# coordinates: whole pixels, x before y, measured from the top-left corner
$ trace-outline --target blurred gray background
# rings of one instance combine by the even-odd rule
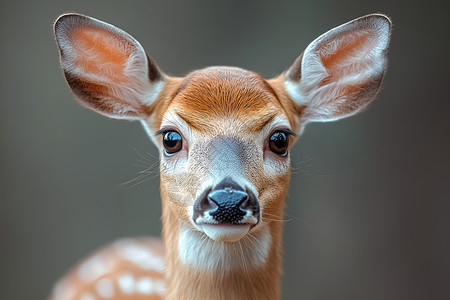
[[[192,70],[210,65],[234,65],[256,71],[269,78],[285,70],[312,40],[329,29],[359,16],[374,12],[384,12],[393,18],[394,28],[389,56],[390,65],[381,93],[367,111],[357,116],[334,123],[310,124],[292,153],[295,170],[287,203],[284,243],[283,299],[363,300],[368,299],[450,299],[450,174],[449,17],[443,1],[364,1],[360,0],[294,1],[19,1],[0,3],[1,40],[0,121],[0,300],[45,299],[56,279],[79,259],[101,245],[123,236],[159,235],[161,226],[157,165],[152,168],[155,173],[127,184],[122,184],[138,176],[138,172],[156,163],[156,150],[138,123],[107,119],[79,106],[66,85],[59,67],[58,52],[52,36],[52,23],[59,14],[73,11],[93,16],[122,28],[137,38],[166,73],[180,76]]]

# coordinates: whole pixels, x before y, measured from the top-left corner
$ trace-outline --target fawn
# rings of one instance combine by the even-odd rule
[[[254,72],[234,67],[211,67],[191,72],[185,77],[171,77],[163,73],[134,38],[120,29],[96,19],[77,14],[66,14],[59,17],[54,26],[63,71],[69,86],[81,103],[93,110],[108,117],[140,121],[159,150],[162,209],[163,240],[148,238],[120,240],[98,251],[78,265],[55,285],[52,298],[58,300],[131,299],[280,299],[280,285],[282,238],[284,201],[290,179],[290,149],[308,122],[332,121],[352,115],[364,108],[378,93],[387,65],[386,53],[390,37],[391,21],[383,14],[372,14],[354,20],[330,30],[312,42],[287,71],[275,78],[266,80]]]

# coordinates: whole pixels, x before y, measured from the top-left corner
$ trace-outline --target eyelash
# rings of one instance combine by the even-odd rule
[[[274,133],[277,132],[281,132],[288,136],[290,136],[290,135],[294,137],[295,137],[299,136],[294,132],[288,129],[275,129],[277,130],[273,130],[270,136]]]
[[[162,128],[155,133],[155,137],[157,137],[163,135],[168,132],[170,131],[174,131],[176,130],[172,130],[168,128]]]

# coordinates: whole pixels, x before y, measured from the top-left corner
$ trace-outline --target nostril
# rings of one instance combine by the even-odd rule
[[[205,198],[205,196],[201,197],[198,207],[199,208],[203,211],[208,211],[212,212],[218,209],[219,205],[211,198],[210,199],[209,194],[208,192]]]
[[[240,205],[240,209],[243,211],[247,212],[251,212],[253,216],[254,216],[259,219],[260,209],[259,203],[255,195],[251,191],[247,190],[248,196]]]
[[[249,197],[247,196],[241,203],[239,206],[240,209],[245,211],[246,210],[247,210],[250,205]]]

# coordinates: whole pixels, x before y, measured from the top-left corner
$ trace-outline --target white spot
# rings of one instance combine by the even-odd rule
[[[248,266],[260,266],[265,263],[270,249],[271,241],[270,229],[266,226],[257,232],[249,232],[246,237],[237,242],[221,242],[215,241],[209,238],[203,233],[190,227],[185,226],[181,226],[178,245],[179,256],[182,263],[186,264],[198,269],[215,271],[220,270],[225,271],[242,268],[244,263]]]
[[[165,282],[161,280],[158,280],[154,282],[155,292],[160,295],[163,295],[165,291]]]
[[[152,294],[154,289],[154,284],[152,280],[148,277],[143,277],[137,281],[136,286],[137,291],[142,294]]]
[[[100,256],[98,254],[91,257],[84,262],[82,264],[79,268],[78,271],[78,276],[83,280],[86,282],[90,282],[95,280],[103,275],[107,272],[107,265],[105,259]]]
[[[80,300],[96,300],[96,299],[94,295],[90,293],[83,293],[79,299]]]
[[[67,280],[62,280],[58,281],[55,285],[53,291],[53,299],[72,299],[75,295],[77,291],[76,287]]]
[[[159,256],[153,254],[146,248],[134,242],[130,239],[122,239],[113,244],[115,248],[117,253],[122,257],[134,263],[143,269],[148,270],[154,270],[159,272],[163,271],[164,264],[164,260]]]
[[[134,277],[130,274],[123,274],[125,275],[121,275],[118,280],[118,284],[120,288],[124,294],[131,294],[135,292],[135,281]]]
[[[114,289],[114,285],[111,279],[107,278],[104,278],[100,280],[99,281],[96,285],[96,290],[98,294],[102,297],[106,298],[110,298],[114,296],[115,292]]]

